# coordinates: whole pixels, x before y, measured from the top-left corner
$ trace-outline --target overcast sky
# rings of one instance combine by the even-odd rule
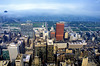
[[[40,14],[44,13],[55,14],[64,14],[79,15],[89,15],[96,16],[100,16],[100,0],[0,0],[0,14],[3,14],[5,10],[7,10],[9,14],[15,14],[17,15],[18,13],[23,14]]]

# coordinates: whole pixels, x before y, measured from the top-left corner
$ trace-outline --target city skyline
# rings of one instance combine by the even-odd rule
[[[0,1],[0,66],[100,66],[100,0],[39,0],[4,0]]]

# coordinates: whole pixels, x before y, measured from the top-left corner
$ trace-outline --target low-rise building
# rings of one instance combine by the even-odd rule
[[[0,66],[10,66],[10,61],[8,60],[1,60],[0,62]]]
[[[68,42],[68,48],[74,48],[72,49],[81,48],[85,45],[86,45],[88,44],[84,41],[79,42],[75,41],[77,42]]]
[[[23,56],[23,60],[24,66],[31,66],[31,55],[29,54],[24,54]]]
[[[57,43],[53,43],[55,44],[53,45],[58,47],[58,49],[64,48],[67,48],[67,43],[59,42]]]

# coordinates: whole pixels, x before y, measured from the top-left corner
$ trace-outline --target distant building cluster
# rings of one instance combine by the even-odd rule
[[[53,25],[50,30],[48,30],[48,24],[45,22],[46,23],[41,26],[43,27],[33,27],[33,24],[31,23],[25,23],[20,25],[20,32],[16,33],[11,31],[4,31],[0,32],[0,66],[93,66],[91,65],[95,66],[100,65],[100,42],[98,40],[96,41],[100,36],[100,31],[96,33],[88,32],[84,33],[80,32],[80,33],[75,32],[66,30],[64,26],[65,24],[65,22],[57,22],[55,28],[57,29],[54,29]]]

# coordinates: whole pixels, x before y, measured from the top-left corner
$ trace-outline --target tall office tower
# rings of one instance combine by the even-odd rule
[[[46,63],[46,44],[42,44],[42,46],[40,43],[39,45],[35,45],[35,56],[39,56],[44,64],[45,61]]]
[[[11,43],[8,47],[9,52],[10,60],[12,63],[13,65],[14,63],[16,58],[19,53],[19,45],[15,44],[16,43]]]
[[[53,25],[50,30],[50,38],[55,38],[55,31],[53,27]]]
[[[33,24],[29,23],[25,23],[27,24],[21,24],[21,34],[24,36],[28,36],[32,38],[35,38],[35,32],[33,30]]]
[[[54,60],[54,55],[53,51],[54,53],[54,48],[53,41],[48,39],[47,42],[47,62],[50,63],[54,62],[55,58]]]
[[[29,37],[22,37],[18,38],[22,41],[23,41],[24,45],[29,47],[30,46],[29,43]]]
[[[65,32],[65,34],[64,38],[67,39],[68,39],[68,32]]]
[[[50,36],[48,34],[50,33],[47,31],[43,31],[43,39],[45,40]]]
[[[2,54],[3,60],[10,60],[9,53],[8,49],[2,49]]]
[[[22,66],[31,66],[31,54],[23,54],[23,59],[24,65]]]
[[[50,32],[50,38],[55,38],[55,32]]]
[[[45,29],[48,30],[47,22],[45,22]]]
[[[88,58],[83,58],[82,62],[82,66],[88,66]]]
[[[56,40],[59,41],[63,40],[64,28],[64,23],[56,23]]]
[[[17,44],[19,45],[19,53],[24,54],[25,52],[25,46],[24,41],[20,41],[20,39]]]
[[[34,61],[34,66],[43,66],[41,63],[41,58],[38,57],[40,56],[35,56]]]

